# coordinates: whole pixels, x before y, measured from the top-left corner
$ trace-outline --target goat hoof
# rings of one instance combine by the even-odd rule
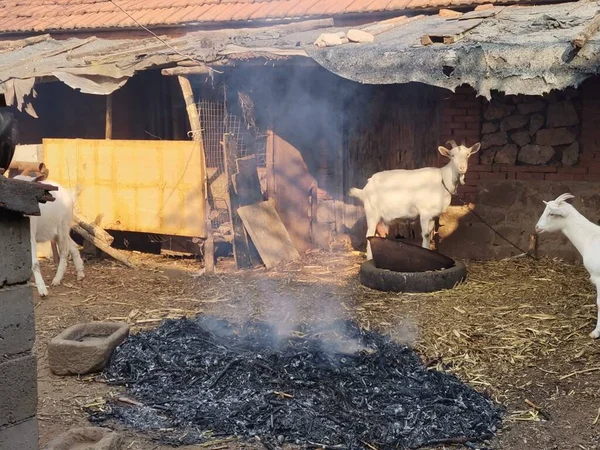
[[[596,328],[598,329],[593,330],[589,335],[591,338],[596,339],[600,338],[600,329]]]
[[[48,296],[48,292],[47,288],[43,287],[45,288],[38,288],[38,292],[40,296],[40,297],[44,297]]]
[[[82,273],[83,274],[78,274],[77,277],[77,281],[82,281],[85,277],[86,276]]]
[[[61,282],[61,280],[54,279],[51,284],[53,286],[59,286]]]

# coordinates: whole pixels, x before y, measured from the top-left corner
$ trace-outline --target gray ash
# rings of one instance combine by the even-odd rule
[[[127,427],[142,431],[161,442],[173,445],[189,445],[227,436],[252,437],[257,435],[268,448],[275,448],[284,442],[314,447],[316,443],[348,449],[369,448],[366,443],[379,449],[411,449],[443,443],[474,443],[491,438],[500,424],[504,409],[450,374],[428,369],[414,351],[377,332],[363,330],[353,321],[339,321],[324,327],[304,327],[283,336],[275,327],[258,321],[237,326],[208,316],[196,319],[166,320],[156,329],[133,335],[118,348],[103,375],[110,384],[126,386],[128,396],[144,406],[137,406],[111,400],[104,411],[90,410],[90,420],[100,425],[115,421]]]

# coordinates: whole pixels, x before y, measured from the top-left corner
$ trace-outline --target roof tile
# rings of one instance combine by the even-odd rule
[[[171,25],[194,23],[208,23],[253,20],[257,21],[269,19],[292,19],[300,17],[334,16],[349,13],[366,13],[382,11],[401,11],[426,8],[437,8],[451,6],[470,6],[482,3],[497,3],[501,0],[169,0],[118,0],[118,5],[140,23],[134,21],[110,0],[0,0],[0,33],[17,32],[46,31],[59,29],[70,30],[97,28],[136,27],[140,25],[156,27]],[[534,0],[502,0],[504,4],[529,4]]]

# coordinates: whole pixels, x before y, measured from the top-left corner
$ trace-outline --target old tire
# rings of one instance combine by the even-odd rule
[[[432,292],[447,289],[451,289],[457,284],[465,280],[467,275],[467,270],[464,263],[456,261],[454,266],[445,270],[422,272],[396,272],[385,269],[378,269],[375,265],[373,260],[368,260],[362,263],[359,274],[360,278],[360,283],[370,288],[382,291],[393,292],[408,292],[419,293]]]

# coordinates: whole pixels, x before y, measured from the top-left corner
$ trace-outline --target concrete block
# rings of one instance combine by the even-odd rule
[[[36,358],[32,355],[30,355],[10,360],[0,364],[0,427],[18,423],[35,415],[37,406],[37,377]]]
[[[29,226],[29,218],[4,210],[0,210],[0,256],[0,286],[7,284],[16,284],[23,283],[29,280],[32,274],[31,267],[31,248]]]
[[[48,354],[50,369],[55,375],[66,375],[85,374],[100,371],[108,362],[115,348],[123,342],[129,334],[129,325],[121,322],[95,322],[75,325],[67,329],[51,340],[48,346]]]
[[[85,427],[83,428],[76,428],[68,431],[60,435],[45,446],[42,450],[76,450],[80,449],[91,450],[118,450],[122,448],[123,441],[118,434],[109,429],[97,427]]]
[[[2,428],[0,428],[0,450],[38,450],[38,425],[36,417],[33,417],[17,424]]]
[[[6,356],[26,352],[32,349],[35,338],[34,306],[33,301],[32,286],[28,283],[26,284],[3,288],[0,288],[0,356]]]

